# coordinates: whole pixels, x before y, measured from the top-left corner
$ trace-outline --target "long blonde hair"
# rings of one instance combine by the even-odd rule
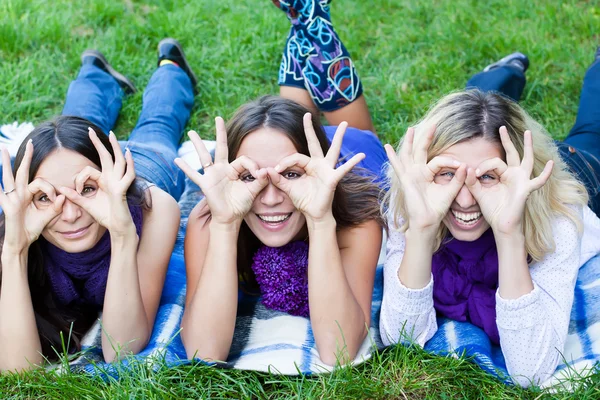
[[[521,158],[523,157],[525,129],[532,131],[534,158],[533,176],[539,176],[548,160],[554,160],[554,166],[551,176],[542,188],[531,193],[526,203],[523,228],[525,240],[526,251],[533,260],[539,261],[548,253],[555,250],[551,221],[558,216],[563,216],[572,221],[581,233],[583,224],[574,206],[587,204],[588,196],[586,189],[569,171],[552,139],[541,126],[516,103],[496,93],[474,89],[450,94],[438,101],[415,127],[415,147],[425,136],[425,132],[433,125],[437,126],[434,137],[428,151],[429,160],[443,152],[455,144],[476,138],[482,138],[500,144],[499,128],[505,125],[513,143]],[[406,216],[405,202],[399,180],[391,167],[387,174],[390,185],[390,189],[384,200],[384,206],[388,215],[393,217],[394,224],[404,232],[408,228],[408,220],[400,227],[400,218]],[[436,240],[436,251],[449,232],[444,224],[440,224]]]

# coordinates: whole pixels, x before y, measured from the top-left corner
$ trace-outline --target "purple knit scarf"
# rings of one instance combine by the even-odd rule
[[[472,242],[461,241],[454,239],[445,244],[433,255],[432,264],[432,271],[434,279],[433,295],[435,308],[437,313],[456,321],[467,321],[483,329],[493,343],[498,345],[500,341],[496,323],[495,294],[498,287],[498,255],[491,227],[478,239]]]
[[[267,308],[285,312],[297,316],[309,317],[308,288],[308,244],[304,241],[293,241],[281,247],[272,247],[264,246],[258,249],[253,258],[252,268],[261,291],[263,305]]]
[[[46,273],[54,293],[59,303],[66,305],[73,303],[82,303],[103,306],[111,255],[111,245],[110,236],[108,229],[97,244],[91,249],[78,253],[69,253],[43,240],[42,248]],[[141,206],[134,206],[129,203],[129,209],[139,237],[141,238],[143,212]]]

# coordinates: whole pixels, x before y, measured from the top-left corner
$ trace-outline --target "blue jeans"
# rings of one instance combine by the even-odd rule
[[[600,62],[598,61],[590,66],[584,78],[576,122],[568,136],[563,142],[556,142],[561,155],[572,171],[586,187],[589,195],[589,206],[600,217],[600,106]],[[467,82],[467,88],[478,88],[483,91],[496,91],[516,101],[520,98],[526,83],[525,74],[519,69],[509,66],[504,66],[493,70],[476,74]]]
[[[165,65],[156,69],[144,92],[142,111],[138,121],[127,142],[120,143],[123,149],[128,146],[133,156],[137,176],[154,184],[178,200],[185,187],[184,174],[174,163],[184,127],[189,119],[193,103],[194,94],[190,79],[182,69],[173,65]],[[92,65],[83,65],[77,77],[70,85],[62,114],[81,117],[89,120],[97,125],[106,133],[113,129],[122,105],[123,92],[115,79],[103,70]]]

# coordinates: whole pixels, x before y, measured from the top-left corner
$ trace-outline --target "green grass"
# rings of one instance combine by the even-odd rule
[[[141,90],[148,81],[156,65],[155,47],[160,39],[169,35],[181,41],[200,82],[196,105],[189,125],[206,138],[213,137],[213,118],[219,114],[227,119],[240,104],[260,95],[277,92],[276,78],[283,42],[289,26],[286,17],[266,0],[239,1],[113,0],[1,0],[0,5],[0,123],[23,121],[39,122],[60,113],[67,87],[78,71],[80,53],[87,48],[101,49],[115,68],[129,76]],[[532,62],[522,103],[557,138],[565,137],[575,120],[582,77],[600,40],[600,7],[595,1],[519,0],[377,0],[335,0],[332,4],[334,25],[357,63],[377,130],[384,140],[393,142],[441,95],[463,87],[469,77],[489,63],[517,49],[529,55]],[[537,398],[542,392],[503,386],[467,361],[429,356],[420,350],[398,347],[357,368],[346,368],[330,375],[315,377],[285,377],[196,366],[150,371],[140,365],[117,381],[106,382],[75,374],[60,375],[36,371],[20,376],[0,375],[0,398],[115,398],[222,397],[245,398],[307,397],[328,398]],[[142,98],[140,93],[126,99],[115,133],[125,138],[137,121]],[[583,381],[574,398],[600,398],[598,374]],[[565,393],[545,396],[566,397]]]

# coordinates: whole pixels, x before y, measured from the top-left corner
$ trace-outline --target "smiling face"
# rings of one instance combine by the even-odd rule
[[[294,240],[299,240],[306,237],[305,218],[301,212],[296,209],[291,200],[285,193],[269,182],[265,188],[258,194],[249,213],[245,216],[244,220],[256,237],[265,245],[272,247],[280,247]],[[259,168],[275,167],[284,158],[298,152],[293,143],[283,132],[270,128],[261,128],[245,136],[241,144],[235,158],[245,155],[257,163]],[[293,167],[281,173],[288,179],[294,179],[300,177],[304,172],[301,168]],[[249,172],[241,175],[242,180],[249,179]]]
[[[85,211],[80,207],[67,199],[64,203],[62,213],[53,219],[42,232],[42,236],[49,242],[67,252],[72,253],[78,253],[90,249],[95,246],[107,230],[99,224]],[[43,179],[53,186],[58,196],[60,187],[67,187],[75,190],[75,178],[87,165],[99,169],[93,162],[76,152],[60,148],[48,155],[40,165],[34,178],[39,178]],[[44,193],[40,192],[34,194],[33,201],[36,207],[42,208],[51,206],[50,201]],[[95,182],[89,181],[85,183],[82,195],[87,196],[95,195],[97,186]]]
[[[490,226],[483,217],[478,204],[467,187],[463,186],[454,200],[449,211],[443,220],[444,225],[448,228],[453,237],[462,241],[476,241]],[[479,137],[453,145],[439,155],[449,157],[466,164],[467,168],[477,169],[482,162],[494,158],[504,159],[504,153],[501,149],[501,145]],[[454,175],[455,169],[444,168],[435,176],[435,182],[441,184],[449,183]],[[499,176],[492,171],[482,175],[479,179],[483,186],[492,186],[498,183]]]

